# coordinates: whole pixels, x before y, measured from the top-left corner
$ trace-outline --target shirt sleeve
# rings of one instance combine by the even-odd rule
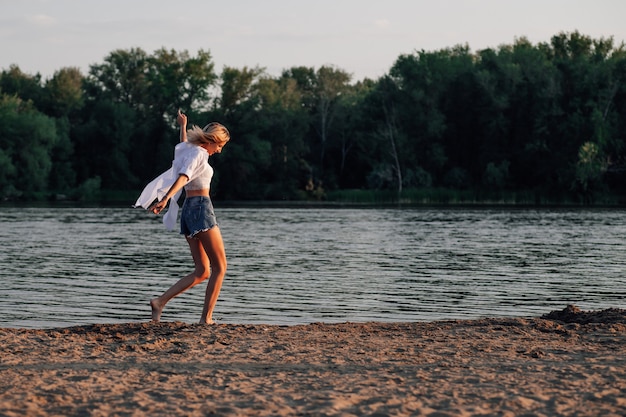
[[[193,179],[196,175],[203,162],[203,157],[202,152],[199,152],[201,149],[194,145],[193,145],[184,149],[176,159],[174,164],[176,175],[183,175],[188,176],[189,180]]]

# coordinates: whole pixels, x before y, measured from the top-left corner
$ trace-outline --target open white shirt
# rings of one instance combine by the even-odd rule
[[[208,153],[204,148],[192,144],[188,142],[181,142],[176,145],[172,165],[168,170],[162,173],[146,185],[133,207],[141,207],[147,210],[155,201],[160,201],[178,178],[182,174],[188,177],[190,182],[199,177],[207,178],[207,169],[212,175],[212,169],[208,163]],[[176,224],[179,206],[177,201],[180,196],[180,189],[170,200],[169,207],[163,218],[163,223],[168,230],[173,230]],[[208,183],[206,188],[209,188],[211,176],[208,177]]]

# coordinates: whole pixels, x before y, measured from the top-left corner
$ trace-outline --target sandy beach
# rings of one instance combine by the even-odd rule
[[[393,415],[438,416],[553,416],[564,415],[591,416],[626,416],[626,310],[612,309],[589,313],[571,307],[536,318],[507,318],[421,323],[366,323],[316,324],[291,326],[222,324],[203,326],[177,322],[110,324],[39,330],[0,329],[0,416],[389,416]]]

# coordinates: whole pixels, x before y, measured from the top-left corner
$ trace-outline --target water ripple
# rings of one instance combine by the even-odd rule
[[[625,259],[626,211],[615,209],[329,209],[217,209],[230,265],[215,315],[219,322],[290,324],[354,321],[418,321],[496,316],[536,316],[575,302],[582,309],[624,308],[626,292]],[[0,295],[0,327],[56,327],[90,323],[142,321],[149,319],[148,300],[191,271],[193,264],[183,237],[164,230],[159,219],[144,211],[125,208],[0,208],[0,277],[6,288]],[[204,284],[169,302],[162,319],[196,322],[203,306]]]

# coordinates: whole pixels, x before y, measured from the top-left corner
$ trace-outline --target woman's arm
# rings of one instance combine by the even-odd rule
[[[167,205],[168,201],[190,180],[185,174],[180,174],[178,178],[170,188],[162,199],[156,203],[152,205],[149,209],[151,211],[155,214],[159,214]]]
[[[177,120],[178,125],[179,123],[180,129],[180,142],[186,142],[187,140],[187,131],[186,127],[187,123],[187,116],[179,110],[178,109]]]
[[[168,201],[190,180],[185,174],[180,174],[178,178],[170,188],[162,199],[156,203],[150,206],[149,210],[156,214],[160,213],[167,205]],[[180,142],[187,142],[187,132],[186,128],[187,122],[187,116],[183,113],[179,109],[177,115],[177,122],[180,127]]]

